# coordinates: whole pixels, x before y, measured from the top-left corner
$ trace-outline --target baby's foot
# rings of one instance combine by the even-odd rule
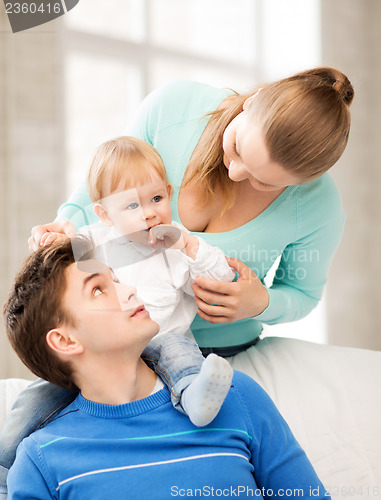
[[[211,353],[205,360],[202,365],[199,373],[189,386],[182,392],[181,399],[181,405],[185,412],[195,426],[204,426],[210,423],[217,415],[225,399],[230,387],[233,374],[233,370],[227,361],[223,358]]]

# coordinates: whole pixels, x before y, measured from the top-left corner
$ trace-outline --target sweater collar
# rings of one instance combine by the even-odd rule
[[[79,394],[73,404],[81,411],[95,417],[107,419],[130,418],[147,412],[153,410],[162,405],[170,402],[170,394],[166,386],[164,388],[145,398],[120,405],[110,405],[98,403],[86,399],[80,394]]]

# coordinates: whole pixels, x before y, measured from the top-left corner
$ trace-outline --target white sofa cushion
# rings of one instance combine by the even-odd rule
[[[11,378],[9,379],[0,379],[0,430],[2,429],[6,415],[10,410],[19,392],[21,392],[32,381],[23,379],[15,378]]]

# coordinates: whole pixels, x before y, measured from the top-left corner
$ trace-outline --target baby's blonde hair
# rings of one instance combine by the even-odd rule
[[[140,139],[126,136],[122,136],[108,141],[100,145],[97,150],[90,166],[87,181],[88,191],[92,202],[96,202],[112,194],[122,182],[121,188],[125,189],[129,189],[143,183],[151,181],[153,173],[156,172],[163,181],[168,185],[168,180],[164,164],[159,154],[152,145]]]

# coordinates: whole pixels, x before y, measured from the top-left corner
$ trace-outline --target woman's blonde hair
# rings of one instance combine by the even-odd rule
[[[152,181],[152,173],[156,172],[163,181],[168,184],[167,176],[164,164],[159,154],[152,145],[140,139],[132,137],[123,136],[107,141],[99,146],[92,161],[89,171],[87,181],[88,192],[92,201],[96,202],[109,195],[114,192],[122,182],[121,189],[128,189],[134,187],[138,184]]]
[[[325,172],[336,163],[345,149],[348,139],[350,127],[350,115],[349,108],[354,96],[354,90],[347,77],[341,71],[328,67],[321,67],[305,71],[279,81],[261,86],[261,90],[247,107],[248,116],[262,127],[265,141],[271,159],[299,178],[302,183],[312,180]],[[213,198],[218,187],[224,200],[224,212],[234,204],[237,184],[229,179],[227,170],[223,163],[223,135],[227,126],[243,109],[243,104],[250,95],[240,95],[236,93],[226,100],[226,104],[210,114],[210,120],[191,157],[184,179],[183,186],[195,181],[199,187],[200,203],[206,205]]]

